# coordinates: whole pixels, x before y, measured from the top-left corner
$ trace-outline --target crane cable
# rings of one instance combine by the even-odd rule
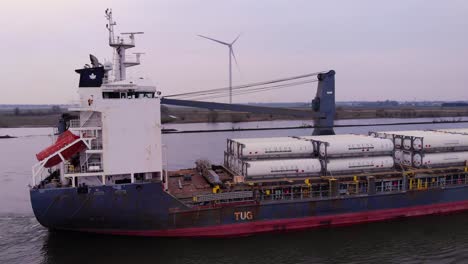
[[[295,76],[267,81],[247,84],[243,85],[235,86],[232,87],[232,90],[239,90],[251,88],[258,86],[266,85],[271,84],[290,81],[298,79],[300,79],[317,76],[319,74],[324,72],[314,72],[316,73],[312,73]],[[229,91],[230,89],[229,87],[225,87],[223,88],[211,89],[193,92],[174,94],[165,96],[163,96],[168,98],[171,97],[178,97],[197,96],[214,94]]]
[[[278,89],[286,88],[316,82],[318,82],[318,80],[308,80],[304,81],[290,83],[277,85],[255,88],[247,90],[236,91],[235,93],[233,92],[232,96],[235,96],[249,94],[267,91]],[[196,100],[202,100],[213,99],[218,98],[229,97],[229,95],[223,94],[221,95],[217,95],[205,96],[201,95],[195,96]],[[198,96],[203,96],[201,97]]]

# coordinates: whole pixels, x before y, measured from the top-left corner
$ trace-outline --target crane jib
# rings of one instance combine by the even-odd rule
[[[314,130],[314,135],[322,135],[334,134],[333,130],[335,114],[335,71],[331,70],[330,71],[323,73],[317,75],[318,82],[316,95],[313,101],[313,108],[310,110],[306,110],[283,108],[268,107],[260,106],[237,104],[232,104],[191,100],[172,99],[165,97],[161,98],[161,104],[170,105],[189,107],[202,108],[214,110],[220,110],[257,113],[291,116],[308,119],[313,119],[316,127]]]
[[[171,99],[162,97],[161,104],[170,105],[190,107],[202,108],[214,110],[221,110],[241,112],[261,113],[266,114],[271,114],[293,116],[297,117],[312,118],[316,118],[325,117],[318,112],[313,112],[309,110],[303,110],[283,108],[268,107],[248,105],[210,102],[199,101],[189,100]]]

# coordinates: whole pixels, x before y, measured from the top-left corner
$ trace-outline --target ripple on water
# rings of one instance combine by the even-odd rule
[[[234,263],[270,264],[295,263],[466,263],[468,254],[468,213],[418,218],[356,226],[315,230],[282,234],[268,234],[243,238],[225,239],[173,239],[120,237],[102,236],[66,232],[50,233],[38,223],[32,215],[15,213],[26,207],[30,210],[29,196],[25,190],[30,173],[30,166],[36,162],[34,156],[36,152],[51,143],[47,136],[32,136],[6,141],[0,149],[0,159],[9,159],[8,167],[0,166],[0,181],[7,178],[14,181],[0,186],[0,211],[6,208],[8,214],[0,215],[0,263],[110,263],[114,264],[127,263],[185,263],[189,264]],[[221,160],[226,138],[240,133],[215,133],[217,134],[171,135],[164,135],[163,140],[169,146],[168,159],[171,167],[178,168],[190,166],[198,156],[204,156],[214,161]],[[306,131],[255,132],[243,133],[244,137],[303,135]],[[362,131],[352,128],[340,128],[340,133],[359,133]],[[200,153],[177,152],[178,149],[196,149]],[[16,133],[24,136],[33,134],[30,130]],[[399,130],[392,127],[380,127],[384,130]],[[181,124],[175,128],[185,129]],[[211,143],[208,149],[206,146],[207,142]],[[15,152],[10,151],[14,146]]]
[[[38,263],[41,259],[41,254],[40,250],[41,246],[41,242],[47,233],[47,230],[40,226],[34,217],[28,216],[16,216],[9,215],[5,216],[0,216],[0,235],[3,239],[0,239],[0,263]]]

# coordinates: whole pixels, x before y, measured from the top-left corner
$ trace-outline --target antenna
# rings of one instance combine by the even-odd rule
[[[117,22],[113,21],[112,14],[112,9],[107,8],[105,11],[105,16],[108,21],[108,24],[106,24],[106,28],[108,29],[109,33],[109,44],[112,44],[114,41],[114,32],[113,27],[117,24],[115,23]]]
[[[235,43],[239,38],[241,34],[240,34],[230,43],[228,43],[202,35],[197,35],[200,37],[213,41],[226,46],[229,48],[229,103],[232,104],[232,58],[234,58],[234,60],[238,69],[239,69],[239,67],[236,56],[235,55],[233,50],[233,46]]]
[[[140,64],[139,58],[141,54],[136,54],[136,61],[127,61],[125,56],[126,52],[126,49],[130,49],[135,47],[135,35],[139,34],[143,34],[145,32],[125,32],[115,38],[114,27],[116,23],[113,19],[112,13],[112,9],[105,9],[105,16],[109,22],[105,25],[109,32],[109,44],[114,50],[114,60],[112,70],[113,68],[114,81],[122,81],[126,79],[126,68]],[[123,37],[127,35],[129,37]]]
[[[139,63],[141,55],[144,55],[146,53],[142,52],[135,52],[133,53],[136,57],[136,59]]]

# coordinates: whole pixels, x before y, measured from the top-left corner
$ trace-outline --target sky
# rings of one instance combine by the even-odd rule
[[[143,76],[151,79],[163,94],[174,94],[228,86],[228,48],[196,36],[201,34],[228,42],[241,35],[234,47],[240,69],[233,68],[233,85],[262,81],[332,69],[336,70],[336,97],[337,101],[372,100],[468,100],[468,0],[399,0],[385,1],[365,0],[343,1],[333,0],[322,1],[306,0],[163,0],[121,0],[117,1],[101,0],[0,0],[0,48],[2,55],[0,62],[1,97],[0,104],[68,104],[77,100],[78,75],[74,71],[89,62],[88,56],[91,52],[102,61],[112,61],[112,51],[109,47],[104,10],[109,7],[113,9],[117,32],[144,31],[144,35],[137,35],[137,47],[129,52],[143,52],[142,65],[130,70],[129,75],[133,77]],[[235,97],[233,102],[309,102],[315,95],[316,83],[303,86]],[[228,98],[221,98],[219,102],[226,102]]]

